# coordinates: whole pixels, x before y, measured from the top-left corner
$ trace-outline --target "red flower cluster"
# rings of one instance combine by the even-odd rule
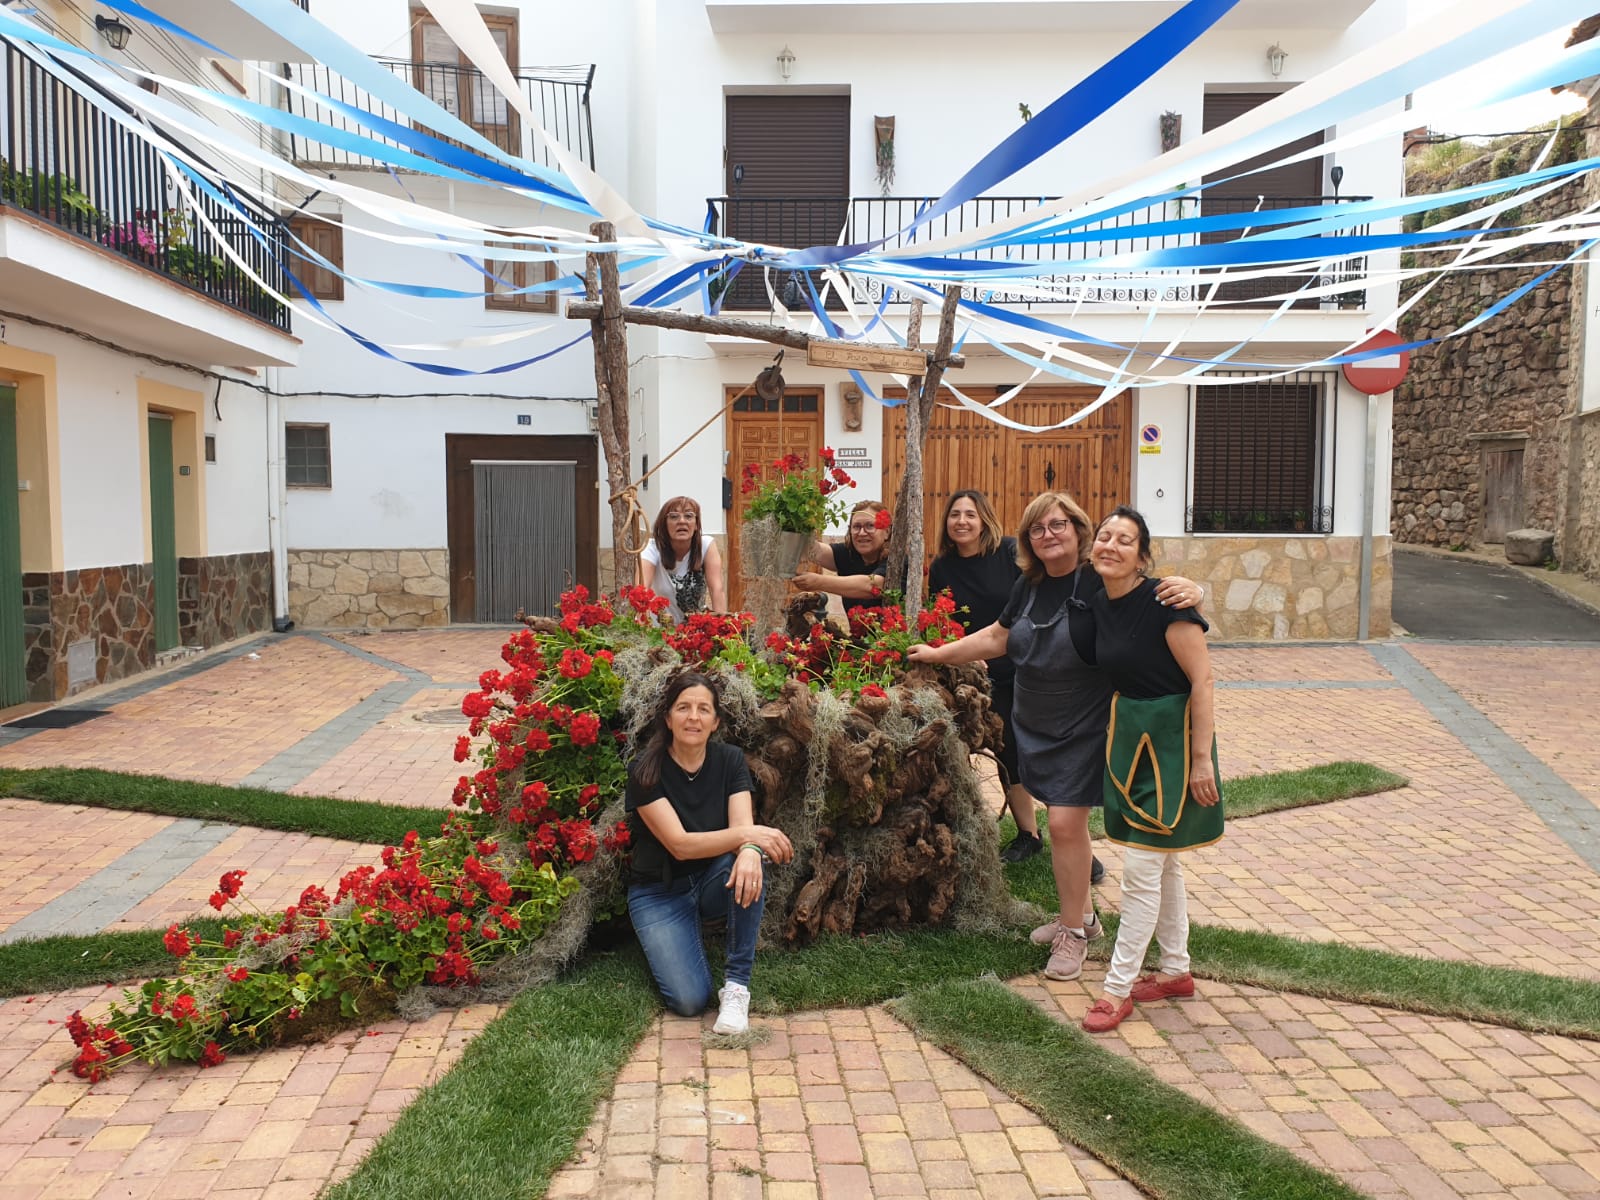
[[[66,1027],[79,1051],[72,1064],[73,1074],[92,1083],[102,1080],[116,1060],[131,1055],[135,1049],[115,1028],[105,1024],[90,1026],[80,1011],[75,1011],[68,1019]]]
[[[892,513],[886,509],[880,509],[875,512],[874,519],[874,525],[879,530],[889,530],[892,526]]]
[[[209,897],[209,903],[214,909],[221,911],[229,901],[237,898],[242,889],[242,881],[247,872],[242,870],[233,870],[225,873],[219,878],[219,889]]]
[[[188,931],[182,930],[175,923],[170,926],[163,939],[166,950],[177,958],[183,958],[191,953],[194,939]]]
[[[671,629],[664,630],[664,639],[683,659],[687,665],[703,668],[727,641],[741,639],[754,623],[754,617],[748,613],[729,614],[695,613],[689,615],[683,623]]]

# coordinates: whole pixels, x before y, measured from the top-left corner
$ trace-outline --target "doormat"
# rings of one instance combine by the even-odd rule
[[[108,714],[110,710],[99,710],[63,707],[42,711],[5,724],[2,728],[11,729],[29,729],[36,730],[68,728]]]

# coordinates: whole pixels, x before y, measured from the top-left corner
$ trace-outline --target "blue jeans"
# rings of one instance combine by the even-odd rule
[[[701,920],[727,917],[726,981],[749,985],[765,897],[765,878],[760,895],[747,907],[734,903],[732,890],[726,886],[736,855],[729,853],[711,861],[705,869],[668,883],[633,884],[628,891],[629,914],[663,998],[671,1010],[683,1016],[695,1016],[706,1010],[713,992],[712,979],[701,936]]]

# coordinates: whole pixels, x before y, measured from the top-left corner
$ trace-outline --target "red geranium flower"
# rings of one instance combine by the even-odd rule
[[[187,931],[181,930],[175,922],[169,928],[164,938],[164,944],[168,952],[179,958],[186,957],[192,950],[191,938]]]
[[[879,530],[886,530],[891,528],[892,524],[892,515],[888,509],[880,509],[875,513],[874,520],[875,527]]]
[[[571,720],[568,732],[574,746],[591,746],[597,743],[601,727],[601,720],[595,713],[582,712],[574,715]]]

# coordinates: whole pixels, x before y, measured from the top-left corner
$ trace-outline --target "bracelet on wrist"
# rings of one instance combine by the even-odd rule
[[[745,850],[755,850],[764,862],[766,861],[766,856],[764,852],[758,844],[751,842],[747,842],[740,847],[740,854]]]

